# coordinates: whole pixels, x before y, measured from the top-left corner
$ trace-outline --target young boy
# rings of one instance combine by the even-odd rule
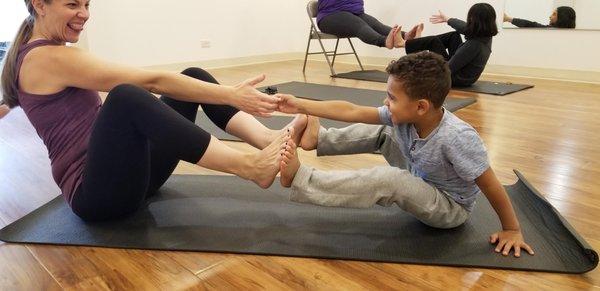
[[[280,93],[279,111],[287,113],[301,113],[348,122],[386,125],[387,126],[355,125],[342,129],[319,129],[318,119],[311,117],[300,143],[305,150],[317,149],[319,155],[332,154],[369,153],[379,149],[391,166],[383,166],[355,171],[320,171],[300,164],[296,152],[296,143],[290,142],[284,151],[281,166],[281,185],[293,188],[290,200],[328,206],[353,207],[370,207],[376,204],[388,206],[394,203],[427,225],[439,228],[452,228],[463,224],[469,217],[478,193],[483,192],[500,218],[503,230],[491,235],[490,242],[497,243],[496,251],[506,256],[513,248],[515,257],[520,257],[521,247],[533,256],[533,250],[524,241],[519,224],[508,196],[489,165],[486,150],[481,139],[473,128],[442,107],[451,86],[449,66],[441,56],[428,52],[423,52],[402,57],[388,66],[388,95],[384,102],[385,106],[379,108],[360,106],[344,101],[311,101]]]

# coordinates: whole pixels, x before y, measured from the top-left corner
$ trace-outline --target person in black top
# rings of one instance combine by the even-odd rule
[[[540,24],[540,23],[523,19],[511,17],[505,13],[504,16],[504,22],[509,22],[514,25],[521,28],[568,28],[572,29],[576,27],[576,13],[574,9],[570,7],[566,6],[561,6],[554,10],[552,14],[549,18],[550,21],[548,25]]]
[[[429,36],[405,41],[403,45],[407,54],[428,50],[440,54],[448,61],[452,75],[452,85],[456,87],[470,86],[478,80],[484,69],[491,54],[492,38],[499,32],[496,23],[496,14],[494,9],[490,4],[484,3],[479,3],[472,6],[469,10],[466,23],[461,20],[453,18],[449,18],[440,11],[438,15],[434,15],[430,18],[431,24],[448,23],[455,31],[435,36]],[[464,43],[460,34],[464,34],[466,40]]]

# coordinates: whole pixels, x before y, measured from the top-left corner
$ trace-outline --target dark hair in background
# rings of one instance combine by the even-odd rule
[[[433,104],[435,108],[440,108],[443,104],[450,90],[452,82],[450,69],[448,64],[442,56],[432,52],[425,51],[417,53],[410,54],[390,63],[387,68],[386,71],[396,79],[401,82],[406,93],[411,100],[427,99]]]
[[[557,8],[557,20],[555,24],[554,23],[554,27],[561,28],[575,28],[576,26],[576,13],[574,9],[570,7],[566,6],[562,6]]]
[[[471,7],[468,13],[467,20],[467,25],[464,33],[466,39],[484,37],[492,37],[498,34],[498,30],[496,22],[496,13],[494,8],[490,4],[486,3],[477,3]]]

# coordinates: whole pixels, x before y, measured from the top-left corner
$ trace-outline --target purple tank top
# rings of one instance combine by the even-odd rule
[[[36,40],[21,47],[19,51],[16,66],[16,79],[18,90],[18,97],[20,105],[47,148],[51,164],[53,178],[60,188],[67,202],[71,205],[72,195],[81,183],[83,170],[85,166],[88,143],[94,122],[101,105],[101,100],[97,91],[69,87],[57,93],[46,95],[29,94],[21,89],[18,78],[21,66],[27,53],[38,47],[48,45],[61,45],[55,42],[47,40]]]
[[[344,11],[359,15],[364,13],[364,0],[318,0],[318,6],[317,23],[321,21],[325,17],[336,12]]]

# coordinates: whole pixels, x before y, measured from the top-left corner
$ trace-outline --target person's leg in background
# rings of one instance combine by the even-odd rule
[[[460,33],[455,31],[454,32],[450,32],[438,35],[438,38],[447,50],[448,52],[449,58],[452,58],[458,49],[463,43],[462,37]]]
[[[405,42],[405,49],[407,54],[409,54],[427,50],[442,55],[448,61],[450,57],[444,44],[438,36],[428,36],[426,37],[416,38]]]
[[[318,24],[319,28],[322,32],[335,35],[341,38],[352,37],[357,37],[365,43],[381,47],[385,47],[389,49],[393,48],[393,41],[389,41],[393,39],[393,33],[389,30],[387,34],[378,32],[360,17],[349,12],[342,11],[331,14],[322,19]],[[383,28],[379,27],[383,33],[385,32]]]

